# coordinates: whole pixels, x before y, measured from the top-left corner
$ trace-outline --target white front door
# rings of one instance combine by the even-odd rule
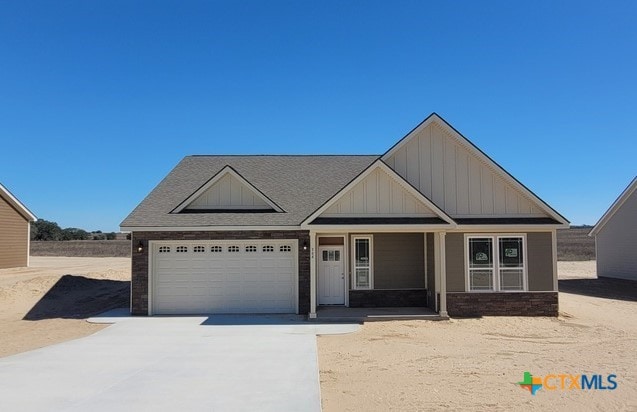
[[[324,305],[345,305],[345,277],[343,259],[343,246],[324,246],[319,248],[318,283],[318,303]]]

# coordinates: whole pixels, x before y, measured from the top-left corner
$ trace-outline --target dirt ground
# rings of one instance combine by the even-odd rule
[[[82,319],[109,309],[128,305],[130,278],[130,258],[79,258],[57,257],[31,257],[31,266],[27,268],[0,269],[0,357],[5,356],[88,335],[102,329],[105,325],[91,324]]]
[[[324,411],[417,411],[441,409],[460,410],[515,410],[519,409],[584,410],[637,410],[637,295],[635,282],[596,279],[594,260],[581,262],[558,262],[560,282],[560,318],[489,317],[480,319],[454,319],[447,321],[411,321],[369,322],[355,334],[318,337],[320,375],[323,407]],[[88,258],[32,257],[32,267],[0,270],[0,357],[88,335],[106,326],[86,323],[83,319],[109,308],[127,306],[130,277],[130,258]],[[539,377],[552,373],[617,375],[618,388],[612,391],[549,391],[542,388],[534,397],[517,385],[526,370]]]
[[[457,410],[637,410],[637,287],[607,280],[603,288],[596,287],[595,261],[581,262],[558,262],[561,289],[568,289],[570,293],[560,293],[560,318],[487,317],[480,319],[454,319],[447,321],[410,321],[368,322],[357,334],[319,337],[318,342],[323,411],[420,411],[444,409]],[[536,376],[552,374],[617,374],[617,390],[565,391],[541,389],[533,396],[515,383],[522,380],[525,370]]]

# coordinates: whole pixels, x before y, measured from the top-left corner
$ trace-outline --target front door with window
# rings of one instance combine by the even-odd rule
[[[345,277],[343,259],[343,246],[319,247],[318,284],[318,303],[324,305],[345,305]]]

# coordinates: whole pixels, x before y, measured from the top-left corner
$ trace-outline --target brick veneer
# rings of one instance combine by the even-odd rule
[[[423,307],[427,306],[427,293],[426,289],[405,289],[401,290],[349,290],[349,307]]]
[[[514,293],[447,293],[447,309],[449,316],[465,317],[482,316],[558,316],[558,292],[516,292]]]
[[[270,239],[276,240],[285,239],[299,239],[298,262],[298,286],[299,314],[309,313],[310,303],[310,253],[309,248],[305,251],[301,248],[305,241],[309,246],[309,231],[303,231],[182,231],[159,231],[157,232],[133,232],[132,239],[133,248],[132,261],[131,304],[131,314],[136,315],[148,315],[148,263],[149,253],[148,242],[152,240],[222,240],[259,239],[263,240]],[[137,247],[140,241],[145,249],[142,253],[137,253]]]

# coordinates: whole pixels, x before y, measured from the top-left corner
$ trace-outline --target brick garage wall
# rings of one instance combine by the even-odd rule
[[[423,307],[427,306],[427,293],[426,289],[405,289],[401,290],[349,290],[349,307]]]
[[[447,309],[449,316],[465,317],[482,316],[558,316],[558,292],[517,292],[515,293],[447,293]]]
[[[289,239],[299,239],[298,262],[298,286],[299,314],[309,313],[310,307],[310,250],[303,251],[302,246],[305,241],[309,245],[309,231],[194,231],[180,232],[134,232],[132,238],[133,249],[132,260],[131,305],[131,314],[136,315],[148,315],[148,283],[149,251],[148,242],[158,240],[233,240],[256,239],[263,240],[272,239],[276,240]],[[144,248],[144,253],[137,253],[137,248],[140,241]]]

